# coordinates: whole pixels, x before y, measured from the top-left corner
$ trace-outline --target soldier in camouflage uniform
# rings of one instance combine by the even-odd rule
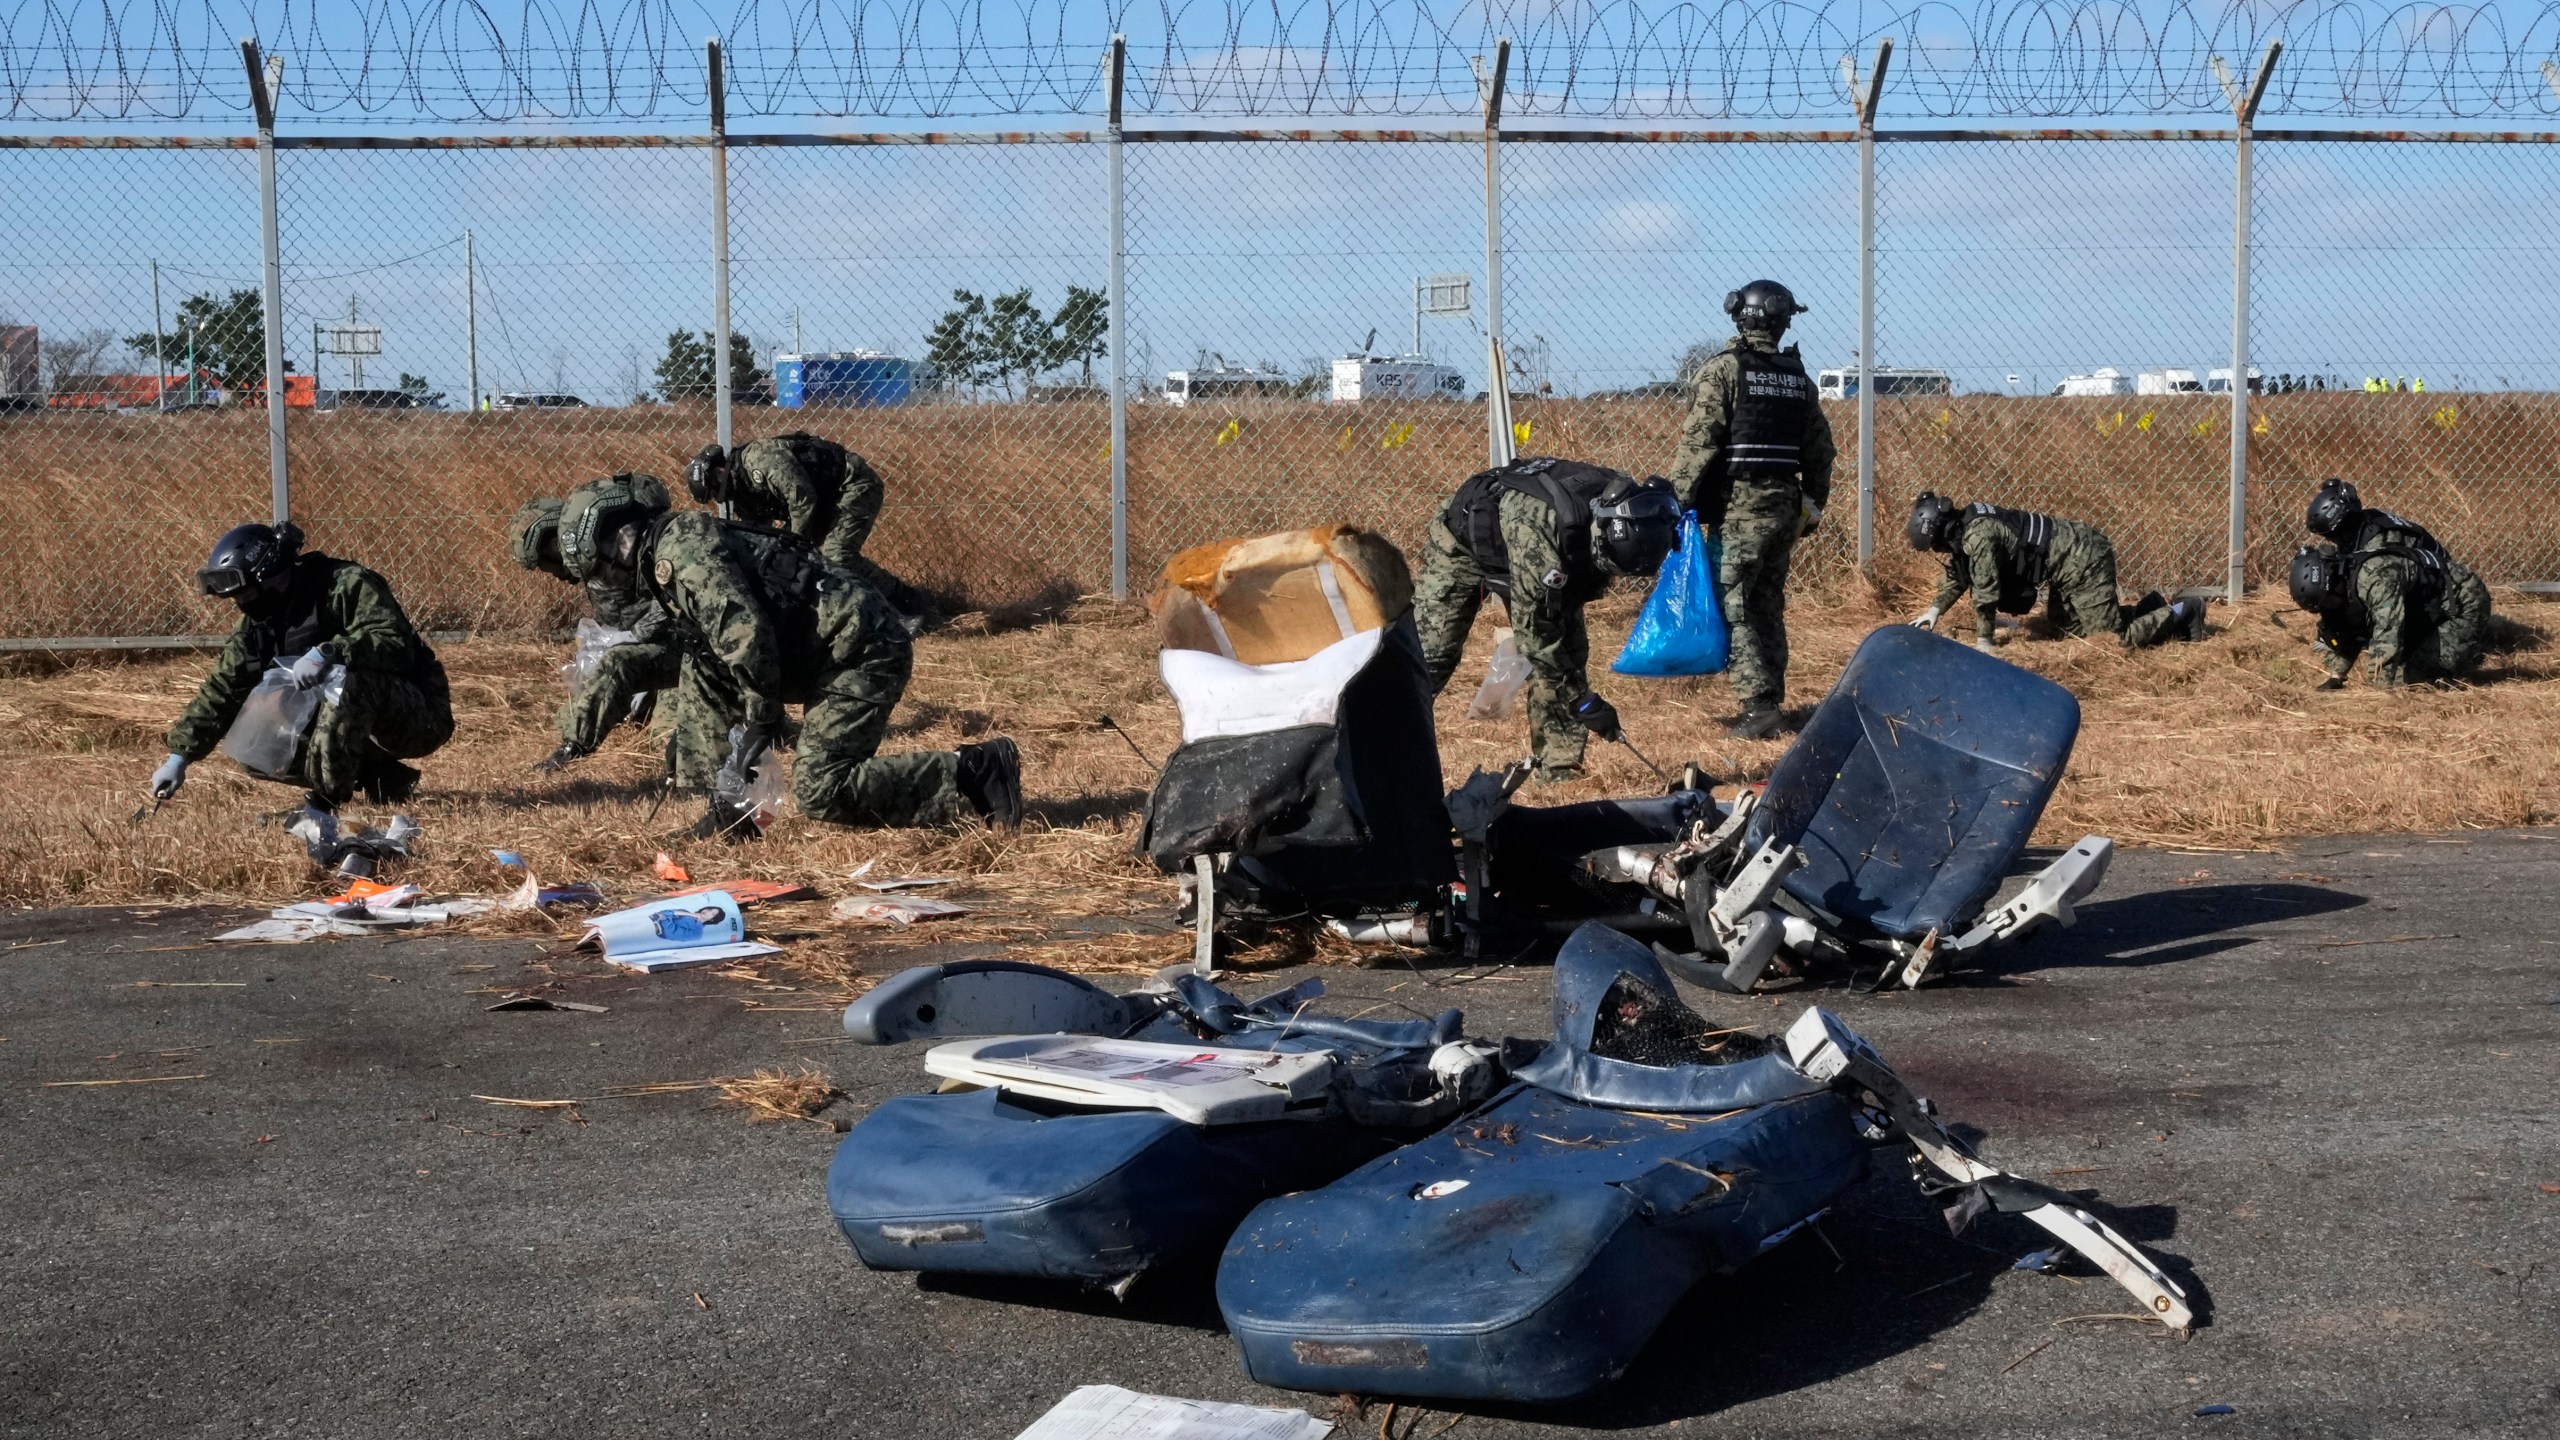
[[[1537,778],[1554,782],[1579,775],[1589,728],[1615,739],[1614,710],[1598,701],[1599,726],[1576,716],[1575,705],[1591,694],[1587,683],[1588,639],[1582,610],[1617,575],[1652,575],[1676,539],[1678,514],[1665,481],[1638,483],[1621,471],[1535,456],[1469,478],[1431,527],[1415,592],[1416,624],[1435,693],[1451,680],[1485,593],[1501,597],[1511,620],[1515,645],[1530,667],[1527,703]]]
[[[1718,587],[1731,638],[1730,681],[1741,707],[1734,738],[1762,739],[1780,729],[1789,656],[1784,622],[1785,586],[1795,544],[1813,531],[1828,500],[1836,452],[1830,430],[1795,346],[1779,351],[1778,341],[1802,307],[1782,284],[1760,279],[1725,297],[1725,309],[1739,331],[1727,348],[1700,367],[1670,478],[1684,508],[1695,512],[1720,544]]]
[[[684,677],[684,652],[666,638],[666,612],[638,596],[628,572],[601,565],[586,581],[586,605],[601,626],[630,633],[630,640],[605,650],[555,718],[562,744],[531,766],[540,774],[557,774],[598,749],[617,724],[646,725],[658,710],[658,694],[676,689]],[[507,532],[507,545],[521,566],[576,585],[561,552],[561,499],[525,501]],[[677,705],[668,705],[662,733],[709,729],[709,740],[687,747],[684,783],[699,790],[709,786],[727,745],[727,724],[690,729],[676,723]],[[662,513],[674,506],[664,484],[642,473],[584,484],[570,493],[576,498],[620,481]],[[672,752],[667,774],[677,774]]]
[[[204,594],[234,599],[243,617],[204,683],[167,735],[168,757],[151,779],[151,794],[162,801],[178,792],[188,766],[210,754],[230,730],[248,697],[271,666],[287,666],[302,690],[325,686],[342,666],[344,673],[336,698],[322,702],[287,772],[259,777],[306,785],[305,805],[330,812],[362,789],[377,803],[399,803],[414,793],[420,772],[403,762],[431,754],[450,738],[453,726],[447,677],[434,653],[414,629],[383,578],[357,563],[301,551],[302,533],[291,524],[238,526],[220,538],[198,579]]]
[[[1931,605],[1910,623],[1931,629],[1944,612],[1969,591],[1974,597],[1977,648],[1989,653],[1997,638],[1999,613],[2029,614],[2042,596],[2053,625],[2071,637],[2117,636],[2127,648],[2148,648],[2174,639],[2197,640],[2203,638],[2206,603],[2199,597],[2170,602],[2154,590],[2133,606],[2119,604],[2115,553],[2106,535],[2087,524],[1978,502],[1966,508],[1926,490],[1915,499],[1907,524],[1907,538],[1915,551],[1945,554],[1945,575]]]
[[[2361,654],[2370,684],[2384,688],[2457,679],[2481,663],[2491,614],[2490,596],[2478,576],[2452,559],[2430,540],[2425,547],[2400,542],[2348,553],[2329,545],[2305,546],[2293,558],[2289,579],[2294,603],[2319,616],[2318,636],[2328,676],[2319,689],[2339,690]]]
[[[661,606],[689,664],[720,677],[741,697],[740,724],[732,732],[701,832],[745,837],[754,833],[744,797],[749,774],[784,736],[785,704],[803,705],[793,796],[803,814],[840,825],[943,825],[974,816],[999,825],[1018,824],[1021,805],[1018,750],[1009,738],[968,745],[955,752],[875,753],[911,672],[911,639],[881,597],[855,573],[834,567],[786,536],[727,523],[698,510],[661,515],[628,504],[598,516],[593,526],[599,553],[637,575],[641,593]]]
[[[688,485],[695,502],[709,506],[728,505],[731,517],[750,526],[777,527],[817,547],[826,562],[861,576],[909,621],[910,634],[917,633],[932,609],[932,600],[862,554],[885,501],[885,481],[862,456],[822,437],[796,432],[747,442],[732,455],[716,443],[703,448],[689,466]]]

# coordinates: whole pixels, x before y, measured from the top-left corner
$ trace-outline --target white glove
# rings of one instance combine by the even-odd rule
[[[1973,642],[1974,648],[1986,654],[1995,654],[1995,647],[1993,641],[1988,638],[1977,637]]]
[[[291,673],[298,689],[308,690],[322,683],[334,661],[322,647],[314,646],[298,658],[291,667]]]
[[[155,801],[164,801],[174,796],[182,786],[190,762],[179,754],[171,753],[153,774],[150,783],[150,794]]]
[[[1932,629],[1942,613],[1939,607],[1932,605],[1908,622],[1915,628]]]

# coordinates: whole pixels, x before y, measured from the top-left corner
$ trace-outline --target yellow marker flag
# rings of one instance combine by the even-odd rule
[[[2449,431],[2458,425],[2460,416],[2456,405],[2448,403],[2433,412],[2432,422],[2440,429]]]
[[[1346,424],[1340,432],[1337,441],[1337,451],[1347,451],[1354,442],[1354,426]]]
[[[2153,412],[2144,412],[2135,423],[2135,428],[2139,431],[2147,433],[2152,427],[2154,416]]]
[[[1216,437],[1214,442],[1215,446],[1224,446],[1240,437],[1242,427],[1240,419],[1230,419]]]
[[[2263,435],[2269,433],[2271,428],[2268,418],[2262,414],[2254,418],[2251,430],[2252,434]]]
[[[1527,445],[1531,438],[1533,431],[1532,421],[1522,420],[1514,423],[1512,429],[1516,445]]]

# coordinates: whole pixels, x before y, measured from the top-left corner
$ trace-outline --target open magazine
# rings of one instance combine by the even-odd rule
[[[591,920],[579,945],[602,950],[604,958],[617,965],[647,973],[779,952],[777,947],[746,941],[739,899],[724,890],[708,889],[676,897],[665,897]]]

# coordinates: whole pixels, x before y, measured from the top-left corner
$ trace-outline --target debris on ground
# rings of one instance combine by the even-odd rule
[[[849,897],[837,903],[831,912],[839,919],[889,924],[904,928],[920,922],[953,917],[969,913],[969,907],[924,897],[891,895],[877,898]]]
[[[689,872],[680,864],[672,860],[667,851],[658,852],[651,866],[651,873],[664,883],[676,885],[688,884],[691,880]]]
[[[522,871],[523,882],[499,903],[499,908],[512,911],[527,911],[555,908],[593,908],[604,903],[605,897],[600,887],[591,882],[582,881],[560,886],[543,886],[525,857],[513,850],[494,849],[489,852],[501,867]]]
[[[711,1083],[719,1092],[722,1102],[748,1109],[752,1123],[792,1120],[819,1122],[819,1113],[844,1094],[825,1073],[803,1062],[795,1069],[760,1069],[747,1076],[716,1077]]]
[[[958,883],[963,877],[952,875],[912,875],[890,876],[874,879],[866,878],[877,864],[876,860],[868,860],[850,872],[848,877],[856,881],[863,889],[884,893],[929,888]]]
[[[329,937],[373,934],[383,931],[445,924],[458,917],[482,913],[494,908],[491,901],[470,896],[421,904],[421,889],[415,885],[387,886],[360,880],[338,896],[276,908],[267,919],[214,936],[216,942],[299,943]]]
[[[591,1003],[557,999],[536,995],[513,995],[485,1007],[485,1011],[563,1011],[596,1014],[609,1013],[609,1007]]]
[[[306,853],[315,865],[354,877],[371,877],[383,861],[409,859],[410,847],[421,827],[407,815],[395,815],[385,829],[360,828],[352,833],[342,832],[335,814],[306,805],[285,826],[287,833],[304,842]]]
[[[817,893],[811,886],[785,882],[740,880],[704,884],[668,892],[658,898],[668,900],[717,893],[726,894],[743,907],[816,898]]]
[[[1143,1394],[1108,1385],[1081,1386],[1015,1438],[1019,1440],[1104,1440],[1108,1437],[1144,1435],[1153,1440],[1322,1440],[1333,1433],[1336,1425],[1296,1409],[1268,1408]]]
[[[578,947],[600,950],[609,962],[645,973],[696,966],[723,960],[778,953],[778,947],[746,941],[740,902],[724,889],[705,889],[601,916],[590,921]]]

